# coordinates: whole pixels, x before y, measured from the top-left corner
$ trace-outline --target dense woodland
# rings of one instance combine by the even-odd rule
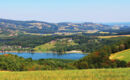
[[[0,70],[16,71],[27,71],[42,70],[51,70],[66,69],[77,69],[69,63],[73,62],[73,60],[65,60],[51,59],[47,59],[33,60],[31,58],[25,59],[21,57],[19,57],[15,55],[7,54],[3,54],[5,55],[0,55]]]
[[[71,46],[65,45],[61,45],[59,44],[55,45],[56,47],[52,49],[52,51],[57,52],[61,52],[61,53],[66,51],[77,50],[81,51],[85,53],[91,52],[95,51],[99,49],[104,45],[110,45],[120,41],[120,39],[104,39],[98,38],[95,36],[83,34],[84,35],[73,35],[67,36],[63,35],[59,36],[58,35],[52,36],[44,36],[28,35],[23,35],[22,33],[22,35],[11,37],[0,38],[0,46],[1,46],[0,50],[9,51],[34,51],[34,49],[35,47],[49,42],[55,40],[59,39],[68,38],[72,39],[76,44],[79,44],[77,45],[69,45]],[[15,46],[16,48],[13,47]]]

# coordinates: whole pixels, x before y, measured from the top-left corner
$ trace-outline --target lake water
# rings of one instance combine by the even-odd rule
[[[49,53],[28,53],[24,52],[20,53],[13,52],[9,52],[6,54],[12,54],[25,58],[32,58],[33,60],[44,59],[76,59],[74,60],[82,58],[88,54],[75,53],[63,54]],[[5,53],[0,53],[0,55],[1,55]]]

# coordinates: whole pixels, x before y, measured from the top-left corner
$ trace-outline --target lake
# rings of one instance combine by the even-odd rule
[[[6,52],[7,55],[8,54],[12,54],[25,58],[32,58],[33,60],[44,59],[73,59],[74,60],[82,58],[88,54],[75,53],[63,54],[49,53],[30,53],[24,52],[20,53],[14,52]],[[0,55],[5,54],[5,53],[0,53]]]

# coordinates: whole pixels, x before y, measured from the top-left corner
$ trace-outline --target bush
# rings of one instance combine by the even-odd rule
[[[58,69],[56,70],[61,69],[74,69],[76,68],[69,63],[70,62],[72,61],[67,60],[69,61],[65,60],[61,60],[49,59],[33,60],[30,58],[26,59],[19,57],[15,55],[10,54],[6,54],[4,55],[0,55],[0,70],[16,71],[27,71],[42,70],[54,70]]]

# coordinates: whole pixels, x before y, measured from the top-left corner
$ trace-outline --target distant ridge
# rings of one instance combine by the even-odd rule
[[[32,20],[28,21],[13,20],[7,19],[0,19],[0,34],[6,34],[10,35],[9,34],[13,35],[20,32],[21,33],[33,33],[48,34],[52,34],[57,33],[55,34],[59,33],[57,34],[61,33],[59,34],[64,33],[75,33],[82,32],[87,33],[85,32],[90,33],[103,31],[104,33],[104,31],[108,32],[110,31],[112,32],[114,30],[124,29],[123,27],[120,27],[120,25],[118,26],[107,24],[109,23],[102,24],[90,22],[76,23],[70,22],[66,22],[52,23],[41,21]],[[130,28],[129,25],[124,27],[126,28],[125,29]],[[117,23],[112,23],[115,24]],[[129,24],[130,24],[130,23],[126,23]]]

